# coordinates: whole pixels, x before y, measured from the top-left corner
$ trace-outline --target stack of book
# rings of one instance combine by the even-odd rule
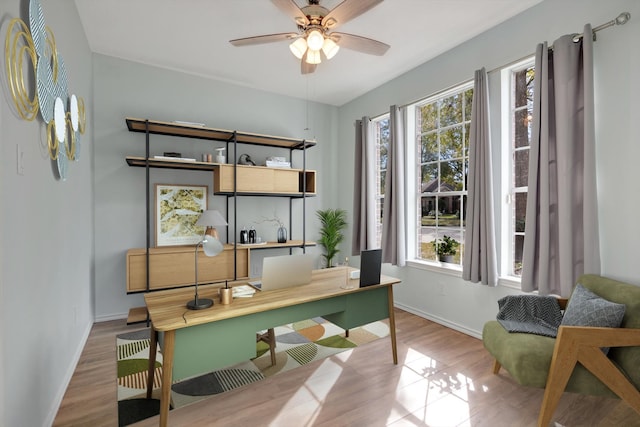
[[[248,285],[239,285],[241,286],[236,286],[232,287],[232,294],[234,298],[237,298],[252,297],[253,295],[256,291],[256,289]]]
[[[268,157],[265,162],[265,166],[269,167],[280,168],[291,168],[291,163],[287,161],[284,157]]]

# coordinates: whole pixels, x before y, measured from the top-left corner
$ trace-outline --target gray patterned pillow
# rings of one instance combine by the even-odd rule
[[[567,306],[561,325],[572,326],[581,326],[604,327],[618,328],[621,324],[625,313],[626,306],[603,299],[578,283],[575,288]],[[603,348],[606,355],[608,348]]]

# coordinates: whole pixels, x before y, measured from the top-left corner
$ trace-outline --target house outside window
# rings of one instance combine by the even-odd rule
[[[517,279],[521,277],[524,241],[526,209],[528,186],[529,158],[531,135],[531,123],[533,112],[533,85],[535,73],[534,66],[534,58],[530,58],[524,61],[502,70],[502,112],[503,135],[502,146],[502,180],[504,197],[502,207],[502,215],[504,219],[502,223],[501,238],[502,255],[501,260],[501,275]]]
[[[384,197],[385,183],[387,167],[389,140],[389,115],[387,114],[371,120],[375,128],[376,152],[376,171],[377,175],[376,180],[376,237],[377,247],[381,247],[382,225],[382,221]]]
[[[469,136],[473,90],[473,83],[469,82],[415,104],[416,163],[417,167],[416,194],[417,213],[415,258],[419,260],[439,262],[432,242],[437,239],[441,240],[447,236],[457,241],[459,246],[456,254],[450,264],[460,266],[464,252],[464,236],[466,215]]]

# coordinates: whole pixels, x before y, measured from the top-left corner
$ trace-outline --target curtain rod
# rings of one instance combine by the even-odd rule
[[[596,41],[596,32],[616,25],[624,25],[629,21],[631,16],[629,12],[621,13],[614,19],[598,26],[592,29],[592,33],[593,41]],[[573,38],[573,42],[578,42],[581,38],[585,37],[583,33],[575,34]]]
[[[592,29],[593,39],[595,42],[596,38],[596,32],[617,25],[624,25],[630,20],[631,16],[629,12],[622,12],[614,19],[598,26]],[[504,68],[518,63],[532,57],[534,52],[523,57],[487,71],[487,74],[495,72]],[[439,93],[442,93],[467,82],[466,81],[451,86],[434,94],[426,96],[408,103],[402,105],[399,107],[405,107],[409,105],[417,103],[430,97],[435,96]],[[585,35],[582,33],[573,35],[573,42],[577,42]],[[378,118],[389,113],[387,112],[376,115],[374,118]]]

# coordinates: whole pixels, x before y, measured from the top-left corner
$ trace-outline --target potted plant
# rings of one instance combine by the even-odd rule
[[[324,210],[318,210],[316,213],[322,225],[320,231],[320,240],[317,242],[325,248],[325,254],[323,254],[328,268],[333,266],[333,259],[339,251],[338,246],[344,239],[343,231],[347,224],[346,219],[346,211],[341,209],[328,209]]]
[[[444,235],[442,239],[437,239],[432,242],[435,251],[438,256],[439,261],[448,263],[452,263],[457,252],[457,249],[459,245],[459,242],[452,238],[446,235]]]

